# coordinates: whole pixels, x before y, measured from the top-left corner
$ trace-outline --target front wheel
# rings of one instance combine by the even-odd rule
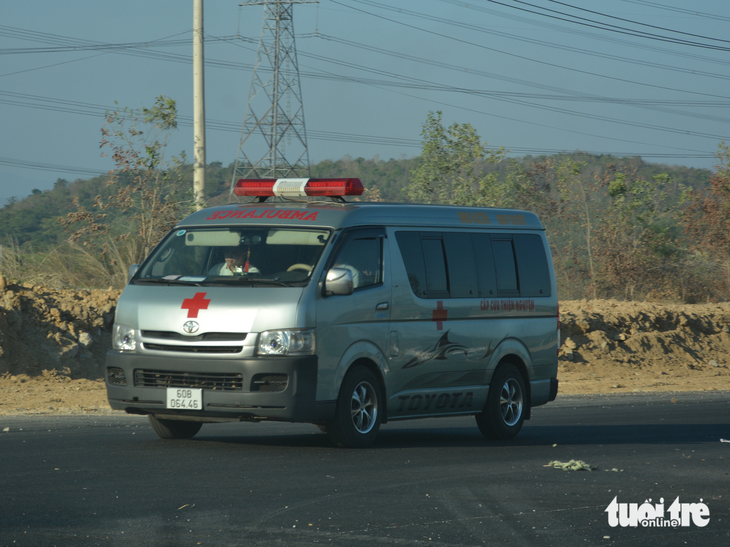
[[[186,421],[178,420],[159,419],[153,415],[148,415],[150,424],[154,432],[162,439],[189,439],[193,437],[198,433],[202,426],[201,422]]]
[[[375,375],[368,369],[358,365],[348,373],[343,381],[336,407],[335,419],[325,424],[325,430],[334,444],[341,447],[358,448],[369,446],[375,439],[379,430],[381,420],[382,400],[380,385]]]
[[[518,369],[513,364],[504,364],[495,371],[490,385],[486,404],[483,411],[476,415],[476,422],[483,435],[489,439],[507,440],[515,437],[520,431],[524,421],[526,400],[526,392],[524,380]]]

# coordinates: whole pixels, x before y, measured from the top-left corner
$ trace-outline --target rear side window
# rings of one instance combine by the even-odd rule
[[[519,273],[520,289],[520,295],[524,297],[532,297],[549,296],[551,292],[550,287],[550,280],[547,259],[542,241],[538,235],[528,234],[515,234],[514,239],[514,246],[516,254],[516,260]]]
[[[501,234],[454,232],[396,232],[396,238],[406,269],[411,287],[415,295],[421,298],[448,298],[545,297],[551,294],[550,274],[542,238],[535,234]]]

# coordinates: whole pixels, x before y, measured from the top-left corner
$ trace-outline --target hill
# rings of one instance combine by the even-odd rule
[[[32,194],[20,200],[12,200],[0,209],[0,244],[7,245],[12,242],[21,247],[30,246],[35,249],[41,249],[49,245],[55,245],[66,239],[68,235],[59,224],[58,219],[75,210],[74,199],[87,210],[93,210],[96,196],[106,196],[111,192],[107,187],[108,177],[96,177],[89,179],[78,179],[72,182],[59,178],[51,189],[46,191],[34,190]],[[505,175],[512,160],[527,168],[549,159],[555,161],[566,158],[584,162],[583,177],[588,182],[604,171],[608,165],[620,169],[631,167],[639,177],[647,179],[661,173],[667,173],[673,183],[669,191],[676,195],[681,187],[705,188],[711,175],[709,170],[649,163],[637,158],[619,158],[608,155],[593,155],[578,152],[563,155],[518,158],[495,165],[484,165],[482,169]],[[382,160],[376,157],[371,159],[345,157],[336,161],[326,160],[311,166],[311,176],[315,178],[338,177],[359,177],[368,189],[376,191],[382,201],[406,201],[403,192],[409,181],[409,173],[418,162],[418,158]],[[206,201],[212,205],[226,203],[230,200],[230,187],[234,165],[223,166],[219,161],[208,165],[206,169]],[[192,167],[187,165],[185,184],[192,188]]]

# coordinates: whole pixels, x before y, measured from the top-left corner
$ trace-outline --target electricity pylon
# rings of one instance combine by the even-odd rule
[[[244,0],[240,5],[264,5],[264,17],[240,141],[231,188],[231,192],[239,178],[268,178],[309,177],[309,160],[293,23],[293,4],[318,3],[318,0]],[[256,136],[263,138],[267,148],[263,156],[253,156],[247,151],[256,148]]]

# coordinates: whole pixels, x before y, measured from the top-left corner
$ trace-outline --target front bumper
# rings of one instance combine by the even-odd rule
[[[316,356],[270,358],[219,359],[189,358],[133,354],[111,351],[107,353],[105,375],[108,399],[112,408],[134,414],[153,414],[170,418],[218,421],[230,419],[237,420],[266,420],[313,423],[321,423],[332,418],[335,410],[335,402],[317,403],[316,397],[318,361]],[[203,411],[195,411],[166,408],[166,387],[203,387]],[[267,384],[267,378],[276,378],[278,383],[271,385]],[[109,369],[116,369],[112,376]]]

